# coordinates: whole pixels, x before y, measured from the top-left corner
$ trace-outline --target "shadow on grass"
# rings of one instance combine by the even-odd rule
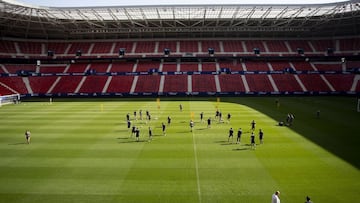
[[[114,130],[114,132],[118,133],[129,132],[130,134],[131,130]]]
[[[218,140],[220,141],[215,141],[215,143],[227,143],[229,141],[222,140]]]
[[[149,140],[140,140],[138,141],[134,139],[132,139],[130,140],[121,142],[117,142],[120,144],[131,143],[137,143],[146,142]]]
[[[223,143],[220,145],[235,145],[237,143],[229,142],[225,142],[227,143]]]
[[[11,143],[7,145],[19,145],[28,144],[25,142],[20,142],[18,143]]]
[[[247,147],[245,148],[238,148],[231,150],[234,151],[243,151],[252,149],[248,147]]]
[[[199,131],[208,129],[206,126],[205,128],[201,128],[195,129],[195,130]]]
[[[247,106],[268,116],[275,120],[274,124],[280,128],[287,128],[292,130],[314,143],[357,168],[360,169],[360,160],[356,152],[358,151],[358,143],[360,143],[360,129],[358,125],[360,122],[360,115],[356,110],[357,99],[353,97],[325,96],[307,96],[302,97],[251,97],[240,100],[236,98],[223,98],[221,102],[229,102]],[[292,126],[279,126],[278,122],[284,122],[288,113],[294,114],[295,118]],[[316,118],[316,112],[321,109],[321,118]],[[274,104],[277,99],[280,103],[279,108]],[[256,128],[262,128],[258,124]]]

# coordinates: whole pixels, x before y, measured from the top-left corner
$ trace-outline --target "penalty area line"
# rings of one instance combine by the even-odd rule
[[[197,154],[197,150],[196,145],[194,132],[192,132],[193,142],[194,155],[195,163],[196,174],[197,184],[198,195],[199,203],[203,202],[201,200],[201,190],[200,185],[199,172],[198,161]]]

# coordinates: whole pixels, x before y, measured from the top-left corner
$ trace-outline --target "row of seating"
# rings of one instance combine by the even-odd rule
[[[232,71],[282,71],[287,68],[292,68],[293,70],[304,71],[342,71],[353,68],[360,68],[360,62],[343,63],[339,62],[308,62],[304,61],[284,62],[280,61],[264,62],[259,61],[255,62],[251,61],[241,62],[237,60],[232,61],[208,62],[199,63],[191,62],[171,63],[156,61],[123,62],[105,63],[84,63],[62,64],[58,64],[52,65],[46,64],[38,66],[35,64],[3,64],[0,68],[0,73],[10,73],[14,74],[20,71],[28,71],[36,73],[83,73],[89,69],[94,70],[99,73],[102,72],[147,72],[151,69],[156,69],[162,72],[188,72],[207,71],[209,72],[218,71],[222,68],[228,68]]]
[[[108,41],[68,42],[55,42],[0,40],[0,56],[28,56],[32,57],[41,56],[46,56],[49,51],[56,56],[74,56],[79,50],[82,56],[105,56],[118,55],[120,49],[124,49],[126,54],[154,54],[162,55],[165,49],[169,49],[171,54],[184,54],[188,53],[207,54],[209,48],[213,48],[214,52],[223,54],[230,53],[252,54],[255,47],[258,48],[261,54],[275,54],[279,55],[296,54],[301,50],[306,54],[327,54],[329,48],[336,54],[351,54],[359,52],[360,42],[360,38],[351,38],[347,39],[342,39],[296,40],[292,39],[286,40],[222,40],[196,40],[189,41],[183,40],[161,41],[120,41],[112,42]]]
[[[166,93],[173,92],[314,92],[360,92],[360,88],[359,75],[351,74],[247,74],[243,75],[237,74],[228,74],[212,75],[208,74],[194,75],[150,75],[128,76],[123,75],[111,76],[101,76],[97,75],[83,76],[43,76],[21,77],[17,76],[13,77],[0,77],[0,94],[4,95],[16,93],[25,94],[45,94],[50,93],[54,94],[63,93],[144,93],[148,92],[155,93],[162,92]]]

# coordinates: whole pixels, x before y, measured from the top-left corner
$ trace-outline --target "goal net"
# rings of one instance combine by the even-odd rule
[[[20,94],[11,94],[13,95],[8,95],[0,96],[0,106],[8,104],[15,104],[19,102],[20,100]]]

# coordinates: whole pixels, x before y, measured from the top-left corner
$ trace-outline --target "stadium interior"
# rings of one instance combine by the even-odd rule
[[[0,95],[19,94],[26,96],[115,96],[200,95],[331,95],[346,94],[355,95],[360,93],[360,7],[358,1],[312,5],[211,5],[167,6],[101,7],[67,8],[31,6],[12,1],[1,1],[0,30]]]

